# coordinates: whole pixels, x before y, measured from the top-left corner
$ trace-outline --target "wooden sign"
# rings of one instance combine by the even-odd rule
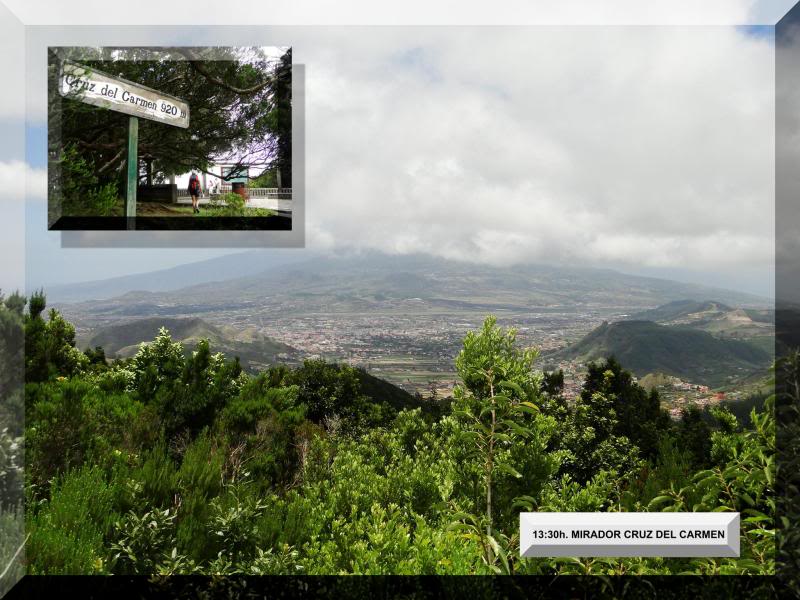
[[[59,90],[62,96],[75,99],[88,104],[182,128],[189,128],[189,105],[175,97],[139,84],[117,77],[112,76],[96,69],[69,61],[64,60],[59,77]]]

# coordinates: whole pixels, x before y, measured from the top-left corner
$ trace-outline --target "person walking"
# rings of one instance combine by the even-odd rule
[[[190,176],[188,186],[188,192],[192,199],[193,213],[195,214],[199,213],[199,198],[202,192],[200,181],[197,173],[193,171]]]

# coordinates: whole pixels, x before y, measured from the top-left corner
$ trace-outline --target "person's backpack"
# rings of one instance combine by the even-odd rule
[[[199,187],[199,183],[197,175],[192,174],[189,181],[188,190],[192,195],[196,195]]]

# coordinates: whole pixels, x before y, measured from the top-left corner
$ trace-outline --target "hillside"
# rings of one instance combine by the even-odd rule
[[[742,379],[767,368],[771,360],[770,354],[761,349],[744,341],[718,338],[707,332],[683,326],[665,326],[649,321],[622,321],[611,323],[605,322],[572,346],[548,356],[551,361],[574,360],[584,363],[614,355],[627,368],[640,377],[650,373],[663,373],[696,383],[701,383],[717,387],[731,380]]]
[[[364,255],[320,256],[311,260],[270,265],[253,263],[254,274],[229,279],[222,285],[219,281],[203,282],[174,291],[138,289],[104,300],[63,305],[57,298],[81,296],[80,285],[73,286],[69,294],[56,290],[56,303],[78,321],[89,314],[96,319],[152,315],[177,316],[246,309],[288,301],[297,312],[322,310],[329,312],[357,311],[361,313],[383,308],[387,302],[413,300],[421,302],[415,309],[458,311],[473,309],[488,311],[572,306],[580,311],[603,307],[637,311],[675,300],[707,297],[712,294],[731,304],[742,306],[764,306],[765,299],[743,293],[654,278],[628,275],[613,270],[532,265],[499,267],[448,260],[419,255],[392,256],[373,253]]]
[[[216,326],[200,318],[174,318],[153,317],[123,322],[94,330],[90,335],[78,337],[79,348],[102,346],[108,357],[126,358],[135,354],[142,342],[152,341],[157,335],[161,327],[166,327],[174,341],[180,341],[190,350],[202,339],[208,339],[212,345],[212,350],[222,352],[230,356],[238,356],[245,367],[253,368],[278,363],[295,363],[301,358],[295,348],[267,337],[255,334],[251,331],[235,332],[232,328]]]
[[[745,294],[655,278],[627,275],[613,270],[539,265],[492,266],[443,259],[422,255],[390,255],[374,253],[317,255],[313,260],[276,264],[253,252],[245,261],[255,274],[212,282],[202,282],[174,291],[131,291],[113,298],[55,305],[85,338],[104,328],[146,318],[199,318],[218,327],[236,327],[238,340],[243,330],[258,332],[299,350],[303,356],[314,355],[363,366],[411,392],[427,390],[432,382],[444,387],[452,386],[454,361],[467,330],[478,327],[487,314],[497,315],[500,322],[520,328],[519,343],[548,350],[564,347],[565,342],[579,339],[605,320],[610,322],[670,302],[691,298],[716,298],[727,305],[762,310],[770,301]],[[761,347],[771,343],[765,335]],[[240,255],[228,259],[244,260]]]
[[[682,325],[702,330],[720,337],[732,337],[742,339],[750,339],[761,338],[758,343],[763,346],[773,344],[768,338],[774,335],[774,310],[767,308],[735,308],[718,301],[700,301],[684,299],[675,301],[632,315],[628,320],[656,322],[663,325]]]
[[[360,384],[362,393],[376,401],[385,402],[398,411],[408,409],[422,408],[425,409],[430,408],[424,400],[420,400],[405,390],[387,381],[374,376],[370,374],[363,369],[357,369],[356,371]]]
[[[629,320],[654,321],[662,324],[682,322],[703,322],[716,318],[733,310],[730,306],[719,302],[707,300],[703,301],[688,299],[681,299],[632,315]]]
[[[273,249],[268,253],[258,250],[236,253],[153,271],[98,280],[46,286],[49,301],[63,303],[112,298],[132,292],[160,292],[177,290],[192,285],[209,282],[220,282],[255,274],[275,266],[308,260],[308,256],[295,249]]]

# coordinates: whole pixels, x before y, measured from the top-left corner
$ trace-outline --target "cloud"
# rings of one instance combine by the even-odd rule
[[[737,27],[541,27],[448,27],[180,29],[195,44],[284,43],[293,45],[295,62],[306,66],[306,103],[307,241],[312,248],[354,247],[392,252],[427,252],[441,256],[492,263],[555,262],[628,268],[691,269],[708,273],[771,272],[774,249],[774,69],[775,51],[770,37]],[[59,32],[59,43],[167,43],[176,36],[172,28],[143,31],[115,27]],[[28,73],[29,120],[44,120],[44,71]],[[28,28],[28,45],[39,52],[53,40],[53,30]],[[726,3],[739,23],[757,6],[753,2]],[[703,11],[712,11],[714,3],[703,3]]]
[[[0,221],[0,254],[3,258],[3,266],[0,272],[0,290],[24,289],[25,275],[24,253],[25,249],[25,212],[26,180],[33,197],[42,202],[46,193],[46,174],[43,170],[31,169],[24,161],[15,160],[13,161],[0,161],[0,207],[3,217]]]
[[[0,202],[5,210],[15,206],[24,204],[24,200],[41,202],[46,200],[47,188],[47,173],[45,168],[33,168],[25,162],[20,160],[12,160],[10,161],[0,161]]]
[[[464,28],[331,30],[295,44],[295,61],[307,65],[306,102],[308,240],[311,246],[351,245],[393,252],[424,251],[453,258],[506,263],[543,261],[707,269],[772,266],[774,241],[774,48],[768,38],[725,27],[539,27],[535,28]]]

